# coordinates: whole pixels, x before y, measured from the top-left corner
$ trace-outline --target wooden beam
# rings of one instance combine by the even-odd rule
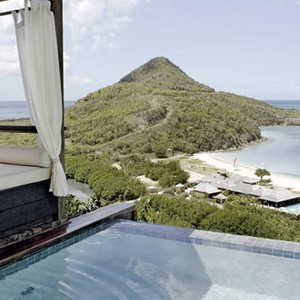
[[[37,130],[35,126],[31,126],[17,125],[0,125],[0,131],[6,132],[23,133],[37,133]]]
[[[62,97],[62,108],[63,106],[62,115],[62,126],[61,131],[62,141],[60,158],[63,165],[63,167],[65,163],[64,154],[65,149],[64,134],[64,74],[63,53],[63,7],[62,0],[51,0],[51,8],[54,14],[56,31],[57,39],[57,43],[59,60],[60,76],[61,81]]]
[[[1,11],[0,16],[6,16],[12,14],[12,11],[7,11],[6,12],[2,12]],[[2,0],[0,0],[0,1],[1,1]]]
[[[62,101],[62,119],[61,138],[62,142],[61,147],[60,159],[63,166],[65,165],[65,158],[64,154],[65,150],[64,129],[64,75],[63,52],[63,5],[62,0],[51,0],[51,8],[54,14],[56,31],[57,39],[57,43],[59,60],[60,76],[61,81]],[[58,217],[61,221],[66,219],[66,202],[64,197],[58,197]]]

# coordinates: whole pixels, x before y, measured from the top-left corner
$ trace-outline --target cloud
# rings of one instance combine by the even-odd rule
[[[63,56],[64,58],[64,65],[65,77],[69,82],[73,82],[79,84],[88,84],[92,83],[92,80],[90,78],[77,75],[72,75],[71,58],[69,54],[65,51]]]
[[[13,19],[11,15],[6,15],[8,16],[2,16],[0,19],[0,39],[1,43],[3,43],[10,42],[10,43],[15,41],[15,36],[13,23]],[[22,0],[13,0],[9,1],[1,2],[0,7],[0,11],[2,12],[9,11],[22,8],[24,5],[24,1]]]
[[[4,45],[0,45],[0,73],[2,74],[15,75],[19,75],[20,71],[18,55],[16,46]]]
[[[300,92],[300,85],[292,85],[294,86],[290,86],[288,89],[288,91],[293,92]]]
[[[91,79],[87,77],[83,77],[75,75],[73,75],[68,78],[69,80],[69,81],[82,84],[88,84],[92,82],[92,80]]]
[[[78,50],[80,48],[81,40],[85,37],[90,37],[93,50],[99,46],[102,46],[112,48],[116,45],[114,38],[117,32],[133,21],[131,15],[135,9],[150,2],[150,0],[96,0],[98,1],[90,0],[65,0],[64,4],[65,14],[65,24],[69,29],[76,44],[74,48]]]
[[[13,10],[16,10],[24,7],[24,0],[9,0],[11,1],[7,1],[1,2],[0,8],[1,10],[1,12]]]
[[[63,52],[64,64],[64,70],[68,69],[70,66],[70,57],[66,51]]]
[[[111,49],[115,49],[116,48],[118,44],[115,40],[115,35],[116,34],[112,33],[106,36],[98,35],[94,35],[93,38],[93,44],[91,49],[94,50],[96,50],[99,46]]]

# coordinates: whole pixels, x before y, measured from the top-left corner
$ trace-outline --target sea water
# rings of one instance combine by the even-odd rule
[[[237,157],[240,165],[255,168],[265,168],[272,172],[284,174],[293,176],[300,177],[300,126],[283,127],[261,127],[261,133],[263,137],[267,138],[267,141],[256,145],[250,146],[238,151],[233,151],[217,153],[215,157],[230,163]],[[287,109],[300,109],[300,100],[268,100],[266,102],[274,106]]]
[[[280,108],[289,109],[296,109],[300,110],[300,100],[266,100],[264,101],[273,106],[275,106]]]
[[[7,120],[18,119],[29,118],[29,113],[28,106],[26,102],[27,101],[0,101],[0,120]],[[65,107],[72,105],[75,101],[65,101]]]
[[[284,174],[293,176],[300,177],[300,126],[286,127],[262,127],[261,130],[262,136],[267,138],[267,141],[256,145],[250,146],[238,151],[232,151],[217,153],[215,157],[230,163],[232,163],[235,157],[237,157],[240,165],[255,168],[265,168],[272,172]]]

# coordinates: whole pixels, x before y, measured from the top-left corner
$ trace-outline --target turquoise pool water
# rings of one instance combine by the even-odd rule
[[[252,300],[299,299],[300,291],[300,260],[253,253],[184,242],[187,237],[191,237],[196,233],[191,230],[158,226],[154,227],[155,231],[144,231],[139,229],[136,223],[126,221],[116,223],[107,228],[63,249],[56,247],[53,255],[50,248],[29,261],[35,263],[24,268],[13,274],[5,276],[0,281],[1,299],[123,299],[152,299],[178,299],[182,300],[201,299]],[[162,232],[170,232],[170,237],[160,238]]]
[[[280,208],[281,211],[287,212],[295,214],[300,214],[300,203],[296,203],[298,204],[295,204],[283,207]]]

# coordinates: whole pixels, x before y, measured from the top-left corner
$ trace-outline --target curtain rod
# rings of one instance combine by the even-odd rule
[[[0,18],[2,16],[6,16],[12,14],[12,12],[16,11],[15,12],[17,13],[25,9],[18,9],[16,10],[15,10],[3,12],[0,13]]]

